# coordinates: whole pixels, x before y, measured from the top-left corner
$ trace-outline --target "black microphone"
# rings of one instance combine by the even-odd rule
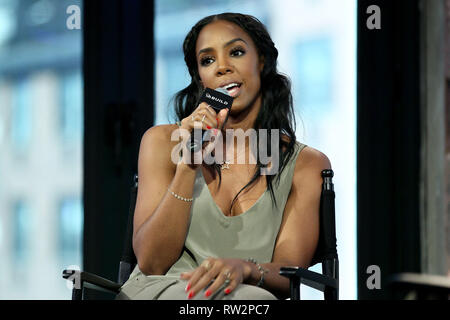
[[[205,102],[213,108],[217,113],[221,110],[226,108],[230,110],[233,102],[233,97],[231,97],[226,89],[222,88],[218,88],[214,90],[209,88],[205,88],[197,104],[198,105],[203,102]],[[191,134],[191,136],[187,144],[188,151],[194,153],[198,151],[203,147],[203,143],[205,139],[206,131],[202,129],[194,129]]]

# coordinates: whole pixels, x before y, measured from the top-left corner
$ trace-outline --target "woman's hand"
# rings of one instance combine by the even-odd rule
[[[191,154],[188,150],[183,147],[183,159],[179,164],[184,165],[188,164],[192,168],[196,168],[203,162],[204,154],[210,154],[214,149],[218,139],[221,139],[221,132],[219,126],[223,125],[228,113],[228,109],[223,109],[217,115],[213,108],[204,102],[195,109],[193,113],[181,121],[180,130],[179,132],[183,141],[182,146],[185,146],[191,138],[191,133],[193,129],[210,131],[209,142],[201,149]]]
[[[224,285],[224,290],[225,294],[229,294],[240,284],[250,277],[251,269],[250,264],[241,259],[229,259],[211,258],[212,257],[205,259],[199,267],[189,272],[182,273],[180,278],[188,281],[186,289],[188,299],[190,299],[203,289],[208,287],[205,293],[205,297],[208,297],[219,289]]]
[[[210,130],[211,129],[218,128],[223,123],[226,118],[229,109],[223,109],[217,114],[213,108],[203,101],[189,116],[181,120],[181,125],[180,127],[190,132],[195,128],[196,129]]]

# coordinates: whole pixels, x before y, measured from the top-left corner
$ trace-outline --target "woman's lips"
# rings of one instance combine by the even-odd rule
[[[229,95],[233,97],[234,98],[236,98],[240,93],[242,85],[240,86],[233,87],[231,90],[228,90]]]

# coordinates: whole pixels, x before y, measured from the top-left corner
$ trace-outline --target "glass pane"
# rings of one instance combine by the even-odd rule
[[[30,142],[32,129],[32,120],[30,104],[30,89],[28,79],[23,78],[15,80],[13,91],[11,117],[11,140],[15,148],[15,152],[22,153],[20,152],[25,152]]]
[[[20,267],[27,264],[30,257],[30,235],[32,223],[32,216],[30,213],[28,204],[22,201],[18,201],[13,207],[12,214],[12,221],[13,241],[11,244],[13,255],[13,260],[16,267]]]
[[[185,36],[196,22],[207,15],[224,12],[239,12],[253,15],[266,25],[279,52],[279,71],[289,76],[292,81],[292,90],[297,118],[297,140],[325,153],[331,161],[335,176],[334,180],[336,193],[336,217],[341,286],[340,291],[340,299],[357,299],[356,234],[356,0],[313,0],[283,0],[280,6],[280,1],[268,0],[190,1],[156,0],[155,40],[157,73],[156,78],[156,124],[174,122],[171,100],[174,93],[184,88],[190,81],[181,48]],[[301,296],[306,299],[322,299],[323,295],[304,286]],[[316,265],[311,270],[320,271],[320,265]]]
[[[64,140],[63,143],[80,143],[82,138],[83,126],[83,111],[82,113],[83,102],[82,82],[80,70],[70,70],[70,73],[64,74],[61,77],[61,95],[60,108],[61,116],[60,120],[62,135]]]
[[[82,30],[69,27],[82,11],[82,0],[0,0],[0,246],[0,299],[71,299],[71,292],[60,274],[69,265],[82,266],[81,246],[83,225],[82,190],[82,140],[83,134],[82,85]],[[76,11],[66,9],[73,5]]]
[[[62,264],[67,265],[73,264],[81,261],[81,256],[80,256],[82,244],[82,240],[80,236],[83,230],[83,213],[82,202],[80,198],[69,198],[62,201],[59,209],[58,240],[57,239],[58,247],[58,254]]]

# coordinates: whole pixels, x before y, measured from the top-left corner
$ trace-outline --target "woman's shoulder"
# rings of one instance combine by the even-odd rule
[[[156,138],[163,139],[167,137],[168,135],[169,141],[171,135],[174,130],[178,128],[179,127],[175,124],[163,124],[159,125],[156,125],[149,128],[148,128],[144,134],[144,136],[151,136]]]
[[[294,150],[298,150],[296,161],[296,169],[303,169],[312,166],[317,166],[321,167],[324,166],[331,169],[331,164],[327,156],[322,152],[297,140],[296,139],[294,146]],[[286,135],[282,135],[281,138],[286,144],[290,143],[292,141],[291,138]]]
[[[142,137],[142,143],[151,141],[152,143],[161,144],[161,146],[165,146],[173,144],[176,144],[176,141],[172,141],[172,135],[174,131],[179,127],[174,124],[164,124],[160,125],[156,125],[147,129]]]
[[[310,146],[301,143],[297,141],[297,146],[301,148],[296,160],[295,172],[314,171],[321,171],[325,169],[331,169],[331,163],[329,159],[326,154]]]
[[[146,130],[142,137],[140,147],[140,153],[150,153],[155,154],[155,151],[158,151],[159,157],[170,158],[171,152],[175,146],[179,143],[179,139],[173,138],[173,132],[179,127],[174,124],[163,124],[154,126]]]

